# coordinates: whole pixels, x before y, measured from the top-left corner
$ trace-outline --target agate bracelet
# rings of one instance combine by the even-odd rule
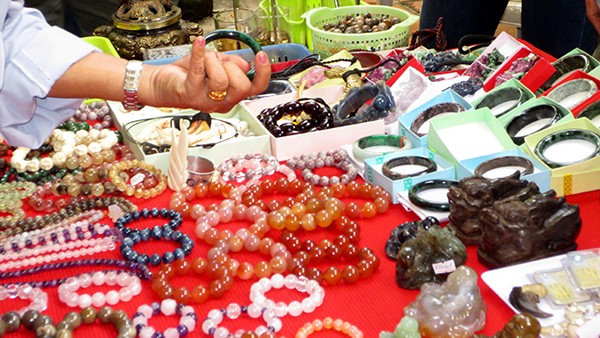
[[[393,152],[411,148],[411,142],[405,137],[397,135],[381,134],[364,137],[359,139],[353,143],[353,156],[357,161],[362,162],[366,159],[383,155]],[[375,147],[384,147],[389,148],[386,150],[380,150],[372,149]]]
[[[506,130],[513,142],[517,145],[522,145],[524,142],[524,138],[533,132],[520,136],[517,136],[524,128],[539,120],[545,119],[549,119],[549,121],[535,131],[536,132],[546,128],[557,122],[561,117],[556,107],[550,104],[544,104],[531,107],[511,119],[506,126]]]
[[[458,184],[456,181],[435,179],[431,180],[423,181],[415,185],[413,185],[409,191],[409,200],[416,206],[423,209],[435,211],[446,212],[450,210],[448,202],[436,202],[422,198],[419,194],[424,191],[429,190],[443,188],[449,188]]]
[[[435,162],[428,158],[420,156],[404,156],[391,159],[384,163],[382,167],[382,172],[384,175],[392,180],[399,180],[404,178],[417,176],[437,171],[437,165]],[[415,165],[422,166],[425,168],[417,172],[406,174],[401,174],[395,172],[391,169],[403,166],[407,166],[410,165]]]
[[[582,129],[571,129],[567,130],[563,130],[547,135],[539,141],[534,150],[535,155],[547,165],[551,168],[557,168],[578,163],[583,162],[597,156],[600,154],[600,136],[591,131]],[[544,153],[551,146],[555,144],[567,140],[583,140],[594,144],[595,148],[593,153],[584,158],[571,162],[566,162],[554,161],[547,158]]]
[[[524,157],[518,156],[503,156],[497,158],[491,159],[483,162],[477,166],[474,172],[475,175],[481,177],[485,177],[485,174],[490,171],[499,168],[513,166],[520,167],[524,170],[519,170],[521,173],[521,175],[527,175],[533,173],[533,163],[528,159]]]
[[[450,113],[455,113],[460,112],[465,110],[460,104],[452,102],[446,102],[437,104],[426,109],[418,115],[411,125],[410,130],[415,134],[419,136],[425,136],[428,132],[420,133],[419,130],[423,124],[435,117],[443,114]]]

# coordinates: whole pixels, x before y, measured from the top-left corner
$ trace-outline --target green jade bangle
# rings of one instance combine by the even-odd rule
[[[262,49],[258,42],[248,35],[244,33],[238,31],[232,30],[215,30],[205,35],[205,39],[207,44],[216,40],[223,39],[231,39],[236,40],[245,44],[256,54],[262,50]],[[255,75],[255,70],[253,66],[246,74],[251,81]]]
[[[455,186],[459,183],[456,181],[435,179],[431,180],[423,181],[412,186],[409,192],[409,199],[411,203],[418,207],[422,209],[430,210],[434,211],[445,212],[450,210],[448,202],[437,202],[429,200],[422,198],[419,194],[427,190],[437,189],[444,188],[448,189],[452,186]]]
[[[356,160],[362,163],[365,159],[384,155],[390,153],[412,148],[411,147],[411,142],[405,137],[397,135],[378,134],[361,138],[353,143],[353,155]]]
[[[600,136],[591,131],[583,129],[567,129],[569,130],[564,130],[553,133],[546,136],[539,141],[534,150],[535,155],[547,165],[551,168],[558,168],[583,162],[600,155]],[[568,140],[582,140],[587,141],[593,144],[595,148],[592,153],[584,158],[570,162],[554,161],[547,158],[545,152],[549,147],[556,144]]]
[[[489,108],[494,116],[500,117],[529,99],[529,98],[519,87],[504,87],[489,93],[475,106],[475,109],[480,109],[485,107]]]
[[[435,172],[437,169],[437,165],[435,162],[428,158],[420,156],[404,156],[391,159],[384,163],[382,167],[382,173],[387,177],[393,180],[398,180],[406,178],[411,177],[419,176],[428,173]],[[398,173],[391,169],[403,166],[410,166],[412,165],[420,166],[425,167],[421,170],[416,172],[405,174]]]

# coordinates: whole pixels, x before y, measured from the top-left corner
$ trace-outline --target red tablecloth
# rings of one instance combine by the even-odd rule
[[[358,221],[362,229],[360,245],[372,248],[382,260],[379,270],[370,278],[351,285],[342,283],[336,286],[325,286],[325,299],[323,304],[310,314],[303,314],[298,317],[287,316],[282,318],[283,326],[279,336],[293,337],[298,329],[306,322],[327,317],[340,318],[355,325],[363,331],[366,338],[378,337],[381,330],[392,331],[403,316],[403,308],[415,299],[419,292],[400,289],[395,282],[395,262],[386,258],[384,251],[385,242],[391,230],[400,223],[416,220],[417,216],[398,205],[392,205],[387,213],[368,219]],[[566,197],[569,203],[580,205],[583,228],[578,240],[579,249],[600,247],[600,237],[595,229],[596,223],[595,218],[599,216],[599,192],[595,191]],[[222,308],[233,302],[241,305],[249,303],[249,287],[257,280],[243,281],[236,279],[232,290],[228,292],[220,299],[213,299],[202,305],[193,305],[198,316],[197,329],[189,336],[196,337],[207,337],[201,330],[201,324],[209,310],[216,308]],[[490,335],[500,330],[513,314],[509,307],[480,279],[479,284],[484,300],[487,304],[487,316],[485,328],[479,333]],[[133,315],[139,305],[158,301],[157,297],[150,288],[150,282],[143,282],[143,292],[129,302],[116,304],[114,308],[124,309],[129,315]],[[57,322],[69,311],[78,310],[69,308],[58,300],[56,288],[46,289],[49,294],[49,307],[45,312]],[[114,329],[105,325],[97,325],[79,328],[75,333],[75,337],[82,337],[86,334],[92,334],[96,337],[112,337],[116,335]],[[131,199],[141,208],[168,207],[171,191],[167,191],[161,195],[148,200]],[[262,324],[262,320],[241,318],[235,321],[225,319],[222,325],[233,331],[239,328],[253,328]],[[173,250],[174,244],[162,242],[150,242],[135,248],[143,252],[162,252],[167,249]],[[158,329],[164,329],[178,323],[178,318],[160,316],[151,318],[149,323]],[[65,270],[28,277],[27,281],[71,275],[86,269]],[[467,265],[473,268],[480,274],[487,270],[477,260],[475,247],[469,247]],[[271,291],[266,296],[278,299],[288,300],[304,298],[306,296],[295,292]],[[26,306],[25,300],[0,301],[0,313]],[[199,239],[190,257],[206,256],[209,246]],[[190,219],[184,221],[181,229],[196,240],[194,221]],[[192,286],[204,280],[198,278],[188,277],[176,279],[173,284]],[[219,227],[233,229],[249,226],[248,222],[233,222]],[[241,260],[247,258],[254,262],[264,258],[256,255],[237,254],[236,258]],[[335,337],[344,335],[328,331],[316,334],[311,337]],[[192,201],[206,206],[220,200],[213,198]],[[6,335],[12,337],[33,337],[22,328],[18,333]],[[119,252],[115,250],[97,257],[121,258]],[[317,232],[309,235],[321,239],[325,234]],[[100,290],[108,291],[111,287],[97,287],[88,291]],[[131,225],[135,227],[154,224],[152,222]]]

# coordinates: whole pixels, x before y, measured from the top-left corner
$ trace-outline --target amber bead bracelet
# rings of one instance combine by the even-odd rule
[[[151,287],[161,300],[172,298],[180,304],[190,304],[188,303],[202,304],[206,302],[210,299],[220,299],[226,292],[230,290],[233,284],[233,279],[229,272],[231,272],[227,264],[230,261],[228,256],[227,261],[217,260],[208,261],[203,258],[196,258],[190,262],[186,259],[181,259],[177,260],[172,263],[163,265],[158,272],[154,274]],[[179,276],[184,277],[190,275],[196,276],[203,276],[211,280],[207,285],[197,284],[191,291],[185,286],[178,288],[172,287],[171,280]]]
[[[167,177],[156,167],[146,162],[135,160],[118,162],[112,166],[109,172],[109,176],[115,186],[127,196],[134,196],[137,198],[149,198],[154,197],[162,193],[167,188]]]

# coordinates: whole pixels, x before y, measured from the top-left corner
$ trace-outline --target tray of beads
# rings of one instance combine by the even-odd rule
[[[258,115],[266,109],[281,107],[285,104],[296,101],[299,93],[290,93],[281,95],[249,101],[243,101],[241,104],[256,121],[269,137],[272,154],[280,161],[305,154],[339,148],[346,144],[351,144],[359,138],[366,136],[385,133],[385,124],[383,119],[329,128],[312,128],[317,130],[306,132],[293,132],[276,136],[262,123],[258,119]],[[337,103],[343,92],[343,86],[331,86],[312,90],[308,89],[302,93],[302,97],[299,102],[307,102],[318,101],[321,106],[325,104],[331,106]],[[307,120],[319,121],[311,117]]]
[[[136,158],[152,164],[164,172],[168,174],[169,153],[173,139],[179,139],[178,123],[186,123],[189,146],[187,156],[201,156],[212,162],[215,167],[228,158],[239,153],[271,154],[269,141],[269,137],[257,121],[248,112],[237,105],[228,114],[208,114],[195,111],[187,111],[183,113],[151,117],[127,122],[119,129],[123,134],[124,142],[131,150]]]
[[[598,288],[583,289],[587,286],[598,286],[600,279],[596,266],[600,257],[600,249],[575,251],[565,254],[484,272],[481,278],[516,314],[523,311],[532,311],[542,326],[541,338],[566,337],[569,329],[579,333],[588,323],[593,325],[592,319],[600,316],[600,304],[597,296]],[[537,297],[530,297],[529,293],[535,293]],[[579,273],[580,277],[573,273],[574,269]],[[578,337],[590,337],[587,335],[578,335]]]

